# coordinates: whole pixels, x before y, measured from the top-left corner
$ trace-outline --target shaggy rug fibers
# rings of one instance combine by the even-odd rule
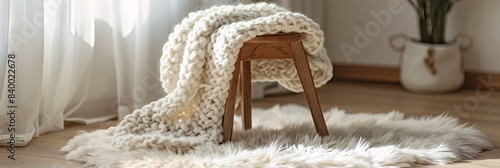
[[[483,150],[492,148],[492,145],[481,132],[469,126],[459,123],[457,119],[443,115],[430,117],[409,117],[405,118],[403,113],[395,111],[383,114],[370,114],[366,113],[346,114],[344,110],[332,109],[325,112],[325,118],[331,136],[321,137],[316,134],[308,108],[295,105],[286,105],[265,109],[253,109],[253,122],[254,128],[246,131],[242,130],[237,117],[232,142],[221,144],[204,144],[185,151],[173,151],[158,149],[141,149],[130,151],[125,151],[113,148],[112,143],[114,128],[87,133],[83,131],[60,150],[68,152],[66,158],[70,160],[84,162],[88,165],[99,167],[407,167],[417,164],[444,164],[475,157]]]

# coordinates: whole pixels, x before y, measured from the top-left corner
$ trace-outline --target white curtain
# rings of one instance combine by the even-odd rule
[[[26,145],[32,138],[44,133],[64,129],[64,122],[68,121],[86,124],[96,123],[117,117],[121,118],[148,103],[164,96],[158,77],[158,61],[161,55],[162,48],[174,26],[190,12],[214,5],[229,3],[246,3],[251,1],[217,0],[213,1],[193,0],[0,0],[0,133],[1,146],[6,146],[11,134],[15,134],[16,145],[21,146]],[[315,19],[324,17],[313,7],[321,7],[320,0],[314,2],[294,0],[278,0],[279,3],[306,14],[312,11]],[[9,74],[9,70],[15,70],[15,82]],[[15,124],[15,132],[10,129],[9,124]],[[8,66],[14,61],[15,67]],[[8,114],[13,109],[15,113]]]
[[[3,145],[11,139],[8,125],[11,121],[10,115],[4,112],[9,105],[15,105],[15,132],[17,145],[25,145],[31,138],[50,131],[60,130],[64,128],[64,121],[73,121],[88,124],[102,121],[129,113],[134,109],[163,96],[157,78],[157,61],[161,53],[161,48],[173,26],[191,11],[201,8],[201,1],[189,1],[177,0],[173,1],[153,0],[75,0],[0,0],[0,38],[2,42],[0,46],[0,74],[2,78],[0,96],[0,137]],[[15,54],[15,103],[9,103],[8,76],[8,54]]]

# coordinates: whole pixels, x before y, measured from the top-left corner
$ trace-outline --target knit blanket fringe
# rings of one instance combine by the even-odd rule
[[[113,146],[127,151],[140,148],[160,148],[176,150],[185,150],[204,143],[220,143],[222,139],[222,118],[234,67],[240,49],[245,41],[249,40],[259,35],[296,32],[305,34],[303,45],[308,58],[315,84],[318,87],[325,84],[332,76],[332,66],[323,46],[324,40],[323,33],[317,23],[302,14],[291,12],[274,4],[262,3],[231,6],[217,6],[189,14],[180,24],[176,25],[163,49],[163,54],[160,61],[161,65],[160,70],[162,86],[167,95],[163,98],[146,105],[125,117],[114,130]],[[291,59],[279,59],[275,60],[268,60],[252,61],[252,81],[276,81],[286,88],[296,92],[302,91],[302,87]]]

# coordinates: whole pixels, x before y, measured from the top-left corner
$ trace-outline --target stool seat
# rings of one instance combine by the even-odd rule
[[[223,142],[230,141],[232,136],[234,116],[234,111],[238,84],[239,82],[241,98],[240,103],[243,129],[251,129],[251,60],[262,59],[293,59],[300,80],[309,106],[317,133],[323,136],[328,135],[328,132],[316,91],[308,62],[302,43],[302,41],[305,37],[303,33],[279,33],[261,36],[258,36],[250,40],[246,41],[240,50],[238,58],[235,64],[235,69],[230,83],[230,87],[225,106],[225,110],[223,118]]]

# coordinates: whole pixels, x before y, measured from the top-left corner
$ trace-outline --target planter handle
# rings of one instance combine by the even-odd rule
[[[405,34],[403,33],[399,33],[397,34],[391,35],[389,38],[389,45],[390,47],[393,51],[402,53],[405,49],[406,43],[407,42],[411,39]],[[404,42],[401,46],[397,46],[393,43],[397,40],[400,40],[398,39],[403,39],[404,41]]]
[[[455,35],[453,42],[458,43],[460,39],[465,39],[469,42],[468,43],[467,45],[462,45],[458,44],[460,49],[462,52],[466,52],[470,50],[473,46],[473,40],[471,36],[467,34],[461,33],[459,33]]]

